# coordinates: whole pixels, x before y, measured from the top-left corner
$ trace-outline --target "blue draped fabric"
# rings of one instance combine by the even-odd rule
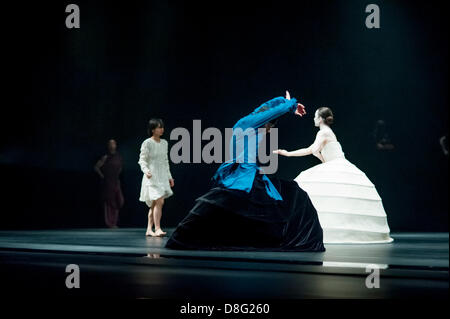
[[[258,146],[264,135],[258,133],[258,128],[271,121],[289,112],[294,114],[297,104],[297,100],[293,98],[289,100],[282,97],[277,97],[269,101],[265,102],[248,115],[240,119],[233,127],[233,134],[230,143],[230,153],[231,159],[223,163],[218,169],[212,179],[220,185],[231,189],[242,190],[248,193],[251,191],[256,172],[260,173],[261,169],[257,163]],[[263,175],[262,178],[264,182],[266,191],[269,196],[276,200],[283,200],[280,194],[266,175]]]

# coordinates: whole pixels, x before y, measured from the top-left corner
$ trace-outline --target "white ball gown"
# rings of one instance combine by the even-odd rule
[[[323,229],[324,243],[388,243],[394,241],[391,237],[386,214],[380,197],[374,185],[363,172],[345,158],[342,148],[338,141],[327,142],[321,152],[324,162],[300,173],[295,179],[301,188],[307,192],[317,211],[320,223]]]

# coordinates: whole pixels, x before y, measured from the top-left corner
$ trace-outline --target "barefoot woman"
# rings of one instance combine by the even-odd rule
[[[148,219],[148,225],[146,233],[147,236],[163,236],[167,234],[161,228],[160,224],[164,202],[165,199],[173,195],[171,188],[174,186],[174,180],[171,175],[168,158],[168,144],[166,140],[161,138],[164,132],[164,122],[160,119],[151,119],[149,122],[148,134],[151,136],[142,143],[140,151],[140,157],[138,162],[143,173],[142,183],[140,197],[140,201],[145,202],[149,208]],[[154,224],[155,231],[152,230]]]

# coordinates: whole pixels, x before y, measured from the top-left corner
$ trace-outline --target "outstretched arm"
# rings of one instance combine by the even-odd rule
[[[297,104],[296,99],[288,100],[282,97],[277,97],[263,104],[259,107],[253,112],[240,120],[236,125],[237,126],[243,129],[252,128],[256,129],[262,126],[266,123],[279,117],[288,112],[292,112],[293,113]]]
[[[304,106],[297,102],[295,98],[290,98],[289,92],[286,91],[286,98],[282,97],[278,97],[264,103],[256,109],[250,114],[238,121],[235,126],[240,127],[243,129],[250,128],[250,127],[256,129],[262,126],[266,123],[279,117],[288,112],[295,113],[296,115],[303,116],[305,113]]]
[[[295,151],[288,151],[281,149],[273,151],[273,153],[289,157],[297,157],[310,155],[319,153],[322,149],[324,145],[326,142],[326,135],[319,131],[313,144],[306,148],[299,149]],[[321,160],[323,161],[323,157]]]

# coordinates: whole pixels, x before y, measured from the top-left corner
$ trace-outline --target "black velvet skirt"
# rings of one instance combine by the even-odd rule
[[[196,199],[196,203],[189,213],[178,225],[166,244],[166,248],[185,250],[227,250],[250,251],[309,251],[318,252],[325,251],[323,243],[323,232],[315,209],[307,193],[301,189],[295,181],[288,181],[275,178],[269,178],[284,200],[278,202],[267,195],[261,173],[256,173],[252,189],[249,194],[244,191],[228,189],[220,186],[215,186],[202,196]]]

